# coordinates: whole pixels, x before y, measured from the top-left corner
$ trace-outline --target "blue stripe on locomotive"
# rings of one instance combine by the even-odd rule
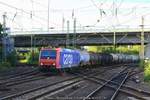
[[[61,68],[65,68],[76,67],[80,64],[80,54],[77,50],[63,49],[62,50],[60,54],[60,62]]]

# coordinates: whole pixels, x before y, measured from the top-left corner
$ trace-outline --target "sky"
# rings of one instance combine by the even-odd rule
[[[150,0],[0,0],[0,22],[3,23],[3,19],[2,16],[5,12],[6,14],[6,21],[7,27],[10,27],[12,32],[15,31],[47,31],[48,29],[48,1],[49,3],[49,31],[56,30],[67,30],[67,21],[71,22],[68,29],[73,30],[73,21],[75,17],[76,19],[76,26],[77,30],[98,30],[103,31],[103,29],[108,30],[123,28],[140,28],[139,25],[141,25],[141,17],[144,16],[144,22],[145,28],[150,28]]]

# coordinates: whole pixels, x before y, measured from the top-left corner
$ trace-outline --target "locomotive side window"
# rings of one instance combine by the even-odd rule
[[[41,53],[41,58],[44,59],[50,58],[51,59],[56,59],[56,50],[42,50]]]

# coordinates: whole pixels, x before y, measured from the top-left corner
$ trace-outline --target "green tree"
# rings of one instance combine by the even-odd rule
[[[11,66],[16,66],[17,60],[17,55],[15,49],[14,51],[10,53],[7,57],[7,62],[9,62]]]
[[[0,22],[0,36],[2,35],[3,27],[2,29],[2,24]]]
[[[39,52],[34,52],[34,54],[30,53],[29,56],[28,60],[28,64],[37,64],[38,65],[39,56]]]
[[[2,33],[3,29],[2,28],[2,24],[0,22],[0,41],[1,43],[2,39]],[[0,43],[0,63],[2,62],[2,44]]]

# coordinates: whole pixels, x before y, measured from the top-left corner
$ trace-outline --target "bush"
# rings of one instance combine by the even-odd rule
[[[0,65],[0,70],[5,70],[11,67],[11,64],[8,62],[2,62]]]
[[[146,61],[145,63],[144,74],[144,80],[146,81],[150,81],[150,61]]]
[[[39,54],[37,51],[36,54],[35,52],[33,56],[32,52],[29,56],[30,56],[28,60],[28,64],[37,64],[38,66]]]
[[[2,62],[0,65],[0,67],[10,67],[12,65],[8,62]]]
[[[12,66],[16,66],[17,60],[17,56],[16,51],[13,51],[12,53],[7,56],[7,63],[8,61],[11,65]]]
[[[1,61],[0,66],[3,67],[8,67],[15,66],[17,62],[17,58],[16,53],[14,50],[13,52],[9,54],[6,58],[6,61],[2,60]]]
[[[143,69],[145,68],[143,67],[145,67],[147,63],[143,60],[140,60],[139,65],[140,68]]]
[[[2,61],[2,46],[0,46],[0,64]]]

